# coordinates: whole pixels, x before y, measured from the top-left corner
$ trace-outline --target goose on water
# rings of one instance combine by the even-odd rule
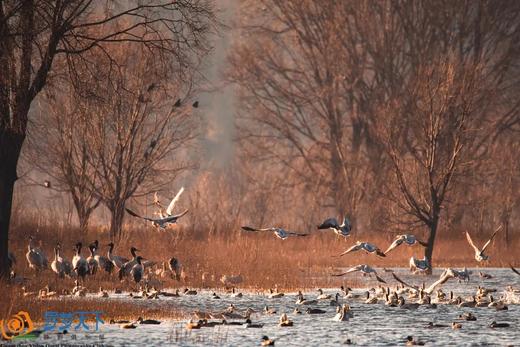
[[[308,234],[296,233],[297,232],[288,231],[282,228],[275,227],[265,228],[256,228],[248,226],[243,226],[240,228],[244,231],[249,232],[258,232],[262,231],[273,232],[275,236],[283,240],[287,239],[290,236],[308,236]]]
[[[360,250],[364,250],[366,253],[370,254],[375,253],[377,256],[381,257],[385,257],[386,255],[379,248],[372,244],[367,242],[363,242],[357,241],[356,244],[355,244],[339,255],[340,256],[346,255],[346,254]]]
[[[438,280],[431,284],[428,288],[424,289],[417,286],[411,285],[405,282],[394,273],[391,273],[395,280],[407,287],[411,288],[417,292],[423,292],[430,295],[436,290],[436,288],[445,283],[452,278],[460,278],[458,272],[456,272],[452,269],[448,268],[441,274]]]
[[[351,310],[349,305],[345,304],[340,307],[338,305],[337,309],[337,313],[333,319],[333,320],[338,321],[347,321],[351,318],[353,318],[353,314]]]
[[[478,263],[479,262],[485,261],[489,259],[488,255],[484,254],[485,251],[489,246],[499,230],[503,227],[499,226],[494,232],[491,237],[484,245],[480,250],[474,243],[471,238],[471,237],[468,232],[465,233],[466,235],[467,240],[470,245],[474,250],[475,254],[475,259]]]
[[[382,278],[378,276],[377,271],[368,265],[364,264],[362,264],[351,268],[346,271],[346,272],[338,274],[334,274],[331,276],[341,276],[345,275],[349,273],[357,272],[361,272],[364,275],[368,275],[373,274],[378,282],[386,283],[386,281],[382,279]]]
[[[393,242],[392,243],[384,253],[386,254],[404,243],[405,244],[409,246],[411,246],[415,244],[419,244],[425,248],[428,244],[416,238],[416,236],[409,234],[403,234],[401,235],[397,235]]]
[[[340,225],[336,218],[329,218],[324,221],[324,222],[317,226],[318,229],[330,229],[332,230],[338,235],[345,237],[349,236],[352,229],[352,226],[350,220],[346,217],[344,217],[343,221],[344,222]]]

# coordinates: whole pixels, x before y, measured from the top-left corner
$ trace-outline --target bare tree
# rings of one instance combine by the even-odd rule
[[[96,2],[84,0],[70,1],[48,1],[30,0],[26,1],[1,1],[0,6],[0,98],[0,201],[0,278],[8,275],[8,237],[14,185],[17,179],[17,164],[27,132],[29,110],[33,101],[47,84],[54,70],[52,65],[58,56],[67,57],[69,65],[81,60],[85,53],[93,49],[103,50],[108,45],[126,42],[142,45],[155,52],[158,58],[173,59],[180,68],[193,65],[193,57],[198,57],[209,51],[205,38],[214,27],[214,14],[210,2],[202,0],[152,1],[140,2],[136,5],[123,5],[104,8]]]
[[[92,212],[98,207],[101,201],[96,195],[92,187],[97,184],[96,168],[93,167],[90,159],[90,140],[87,136],[91,122],[87,104],[75,92],[71,87],[69,90],[58,93],[46,92],[46,102],[40,105],[41,114],[34,123],[33,129],[37,129],[30,138],[29,152],[26,160],[41,171],[49,175],[52,179],[50,188],[62,192],[70,193],[78,218],[80,230],[86,231]]]

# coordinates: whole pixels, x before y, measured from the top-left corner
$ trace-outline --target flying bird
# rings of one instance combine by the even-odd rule
[[[386,254],[388,253],[399,246],[404,243],[409,246],[411,246],[417,243],[424,247],[428,244],[424,242],[417,239],[416,236],[408,234],[403,234],[401,235],[397,235],[393,242],[392,243],[384,253]]]
[[[372,244],[367,242],[363,242],[357,241],[354,245],[339,255],[340,256],[342,256],[346,254],[360,250],[364,250],[365,252],[370,254],[373,253],[381,257],[386,257],[385,253],[382,252],[379,248]]]
[[[352,229],[352,227],[351,223],[347,217],[345,217],[342,224],[340,225],[336,218],[330,218],[326,219],[323,223],[317,226],[318,229],[329,229],[333,230],[336,234],[346,237],[349,236]]]
[[[334,274],[331,276],[341,276],[345,275],[349,273],[357,272],[361,272],[364,276],[372,274],[374,275],[377,281],[384,283],[386,283],[386,281],[382,279],[382,278],[378,276],[377,271],[368,265],[364,264],[362,264],[351,268],[346,271],[346,272],[338,274]]]
[[[413,256],[410,258],[409,265],[410,271],[414,273],[419,272],[417,271],[423,272],[427,271],[430,269],[430,265],[428,259],[424,256],[423,259],[418,259]]]
[[[247,226],[242,226],[241,228],[243,231],[252,232],[266,231],[273,232],[275,236],[283,240],[290,236],[308,236],[308,234],[304,234],[288,231],[281,228],[273,227],[260,229]]]
[[[139,215],[131,210],[127,208],[125,208],[126,212],[133,216],[134,217],[144,219],[144,220],[152,222],[153,225],[162,229],[166,229],[166,227],[170,224],[175,224],[179,218],[183,216],[188,213],[189,210],[187,209],[181,213],[176,215],[173,215],[162,218],[156,218],[144,217]]]
[[[503,226],[499,226],[494,232],[491,237],[484,245],[480,250],[473,242],[468,232],[466,232],[466,237],[470,246],[474,249],[475,253],[475,260],[478,262],[485,261],[489,259],[489,256],[485,254],[484,253],[487,248],[491,243],[497,233],[502,227]]]
[[[459,271],[448,268],[440,275],[439,279],[431,284],[428,288],[424,288],[424,283],[422,287],[411,285],[405,282],[401,279],[393,272],[392,275],[396,281],[404,285],[417,291],[417,292],[421,291],[429,295],[431,295],[436,289],[438,287],[447,282],[449,279],[454,278],[465,279],[464,274],[463,276],[464,271]]]

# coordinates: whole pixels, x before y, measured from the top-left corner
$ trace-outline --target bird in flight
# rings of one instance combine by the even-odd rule
[[[475,259],[478,263],[479,262],[485,261],[489,259],[489,256],[485,254],[484,253],[487,248],[491,243],[497,233],[502,227],[503,226],[499,226],[494,232],[491,237],[484,245],[480,250],[474,243],[471,238],[471,237],[467,231],[466,233],[466,237],[470,246],[474,249],[475,253]]]
[[[346,271],[346,272],[338,274],[334,274],[331,276],[341,276],[345,275],[349,273],[357,272],[361,272],[364,276],[373,274],[378,282],[386,283],[386,281],[382,279],[382,278],[378,276],[377,271],[368,265],[364,264],[362,264],[351,268]]]
[[[448,268],[440,275],[439,279],[431,284],[428,288],[424,289],[423,287],[415,286],[409,284],[405,282],[401,279],[393,272],[392,275],[394,279],[405,286],[409,287],[417,291],[421,291],[421,290],[425,293],[429,295],[433,293],[437,287],[447,282],[450,278],[466,279],[467,270],[461,271],[454,270],[450,268]]]
[[[428,244],[416,238],[416,236],[409,234],[403,234],[401,235],[397,235],[393,242],[392,243],[384,253],[387,254],[391,251],[404,243],[405,244],[409,246],[411,246],[417,243],[424,247]]]
[[[244,231],[249,232],[258,232],[263,231],[274,232],[274,235],[279,238],[283,240],[290,236],[308,236],[308,234],[305,234],[288,231],[281,228],[276,227],[266,228],[255,228],[247,226],[243,226],[240,228]]]
[[[342,256],[346,254],[360,250],[364,250],[365,252],[370,254],[373,253],[381,257],[385,257],[386,255],[379,248],[372,244],[367,242],[363,242],[357,241],[354,245],[339,255],[340,256]]]
[[[135,217],[140,218],[152,222],[153,225],[162,229],[165,229],[168,225],[176,223],[179,218],[185,215],[189,211],[187,209],[181,213],[174,215],[173,213],[173,209],[176,203],[179,199],[181,195],[184,191],[184,187],[181,188],[176,195],[171,201],[165,211],[163,211],[163,206],[160,202],[156,192],[154,195],[154,204],[158,206],[160,210],[155,214],[159,217],[144,217],[127,208],[124,209],[131,215]]]
[[[352,229],[352,226],[350,220],[346,217],[344,217],[343,223],[340,225],[336,218],[329,218],[324,221],[324,222],[317,226],[318,229],[330,229],[334,231],[338,235],[346,237],[349,236]]]
[[[179,218],[183,216],[188,213],[188,209],[187,209],[181,213],[176,215],[172,215],[161,218],[161,217],[157,218],[153,218],[141,216],[131,210],[127,208],[125,208],[126,212],[135,217],[143,219],[152,222],[153,225],[162,229],[166,229],[166,227],[170,224],[175,224]]]

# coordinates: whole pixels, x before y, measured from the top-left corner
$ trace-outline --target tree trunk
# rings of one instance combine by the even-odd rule
[[[17,179],[17,165],[21,149],[25,136],[20,134],[14,133],[9,130],[1,130],[0,133],[0,278],[5,278],[9,276],[8,252],[9,232],[14,186]]]
[[[433,253],[436,235],[438,224],[439,217],[435,215],[432,219],[432,221],[429,226],[430,232],[427,242],[427,245],[425,249],[425,257],[428,261],[429,265],[429,269],[426,274],[430,274],[432,273],[433,265]]]
[[[125,211],[124,208],[124,204],[120,203],[115,203],[110,210],[111,214],[110,235],[111,240],[115,240],[119,238],[120,236],[121,229]]]

